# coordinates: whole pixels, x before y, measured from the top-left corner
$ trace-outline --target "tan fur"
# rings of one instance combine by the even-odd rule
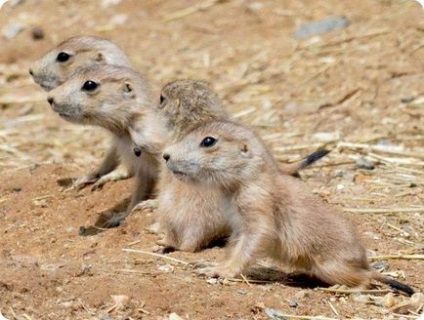
[[[53,110],[66,120],[73,123],[94,125],[102,127],[112,133],[114,141],[114,153],[111,158],[118,156],[120,161],[127,167],[129,172],[137,174],[137,185],[130,204],[126,212],[117,217],[116,223],[123,219],[139,201],[147,199],[151,196],[157,179],[158,171],[158,162],[156,157],[144,152],[139,158],[134,155],[133,144],[130,133],[144,123],[148,123],[150,128],[155,132],[151,134],[166,138],[164,126],[152,108],[147,85],[141,75],[131,69],[123,67],[105,65],[92,68],[77,74],[60,86],[50,92],[48,98]],[[97,89],[90,91],[84,90],[83,86],[88,80],[97,83]],[[109,155],[99,171],[106,167],[110,166]],[[104,227],[113,226],[113,225],[104,225]]]
[[[112,42],[108,40],[91,36],[77,36],[68,39],[57,46],[31,65],[30,72],[35,82],[47,91],[54,89],[75,75],[84,71],[89,68],[104,65],[114,65],[127,67],[131,67],[130,62],[124,52]],[[115,170],[121,162],[121,156],[127,144],[122,145],[119,138],[114,138],[103,162],[99,168],[76,181],[73,187],[82,188],[89,184],[94,184],[93,189],[100,188],[108,181],[124,179],[132,176],[134,173],[131,167],[127,165],[123,171]],[[69,61],[61,62],[57,60],[59,53],[65,53],[70,55]],[[103,122],[100,118],[97,122]]]
[[[342,214],[307,191],[305,185],[299,180],[285,174],[276,174],[278,165],[276,161],[260,139],[251,130],[229,122],[215,122],[203,126],[190,133],[179,142],[165,149],[164,154],[168,154],[167,167],[179,180],[195,189],[208,190],[212,192],[219,190],[226,196],[227,208],[224,217],[231,226],[232,233],[226,259],[218,265],[199,269],[200,273],[213,276],[234,277],[244,272],[259,258],[270,257],[286,264],[293,269],[315,276],[329,284],[343,284],[349,286],[368,286],[371,280],[376,278],[368,263],[365,251],[353,227]],[[214,145],[207,147],[200,145],[205,137],[211,137],[217,140]],[[199,219],[198,214],[194,209],[191,214]]]

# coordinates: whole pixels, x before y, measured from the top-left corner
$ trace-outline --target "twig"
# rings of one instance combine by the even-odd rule
[[[392,291],[386,289],[382,290],[368,290],[348,289],[342,289],[322,288],[316,288],[320,291],[333,293],[350,294],[361,293],[365,294],[384,293],[388,293]]]
[[[315,144],[299,145],[295,145],[284,147],[277,147],[272,149],[276,152],[286,152],[299,150],[308,149],[315,149],[320,147],[324,144],[320,143],[313,143]]]
[[[340,317],[340,315],[336,308],[334,306],[330,301],[327,301],[330,307],[334,314],[338,317]]]
[[[337,146],[341,148],[354,149],[361,149],[369,151],[385,153],[399,156],[415,158],[422,159],[424,159],[424,154],[416,152],[409,152],[401,150],[398,149],[400,148],[395,148],[391,147],[375,145],[366,144],[354,143],[340,141]]]
[[[418,320],[420,319],[416,317],[418,316],[412,315],[408,315],[395,313],[391,313],[392,315],[402,318],[411,319]]]
[[[339,320],[335,318],[330,318],[322,316],[303,316],[287,314],[279,313],[275,316],[279,319],[294,319],[313,320]]]
[[[252,286],[247,278],[242,274],[240,274],[241,278],[247,283],[249,287],[253,287]]]
[[[124,272],[132,273],[145,274],[153,274],[150,272],[143,271],[131,269],[117,269],[117,271]]]
[[[391,165],[412,165],[421,167],[424,166],[424,162],[413,158],[394,158],[384,157],[371,152],[367,154],[370,157],[380,161],[381,162]]]
[[[380,214],[401,213],[423,213],[424,211],[424,207],[419,207],[415,208],[384,208],[386,209],[378,208],[344,208],[343,210],[346,212],[363,214],[370,213]]]
[[[254,283],[258,284],[267,283],[275,283],[275,281],[265,280],[258,280],[250,279],[247,281],[251,284]],[[231,282],[246,282],[247,278],[245,281],[245,279],[231,278],[224,278],[227,280]]]
[[[418,254],[414,255],[382,255],[371,257],[368,258],[371,260],[377,260],[396,259],[415,260],[424,260],[424,254]]]
[[[221,0],[207,0],[200,3],[198,3],[190,7],[177,11],[166,16],[163,20],[163,22],[169,22],[171,21],[180,19],[197,12],[211,7],[219,3],[220,3],[224,2]]]
[[[139,253],[147,255],[149,255],[163,259],[164,259],[180,263],[184,265],[189,265],[189,263],[185,261],[174,258],[161,254],[145,251],[140,250],[130,249],[125,248],[121,250],[127,252]]]
[[[395,230],[396,230],[405,235],[409,235],[411,234],[394,225],[389,223],[387,223],[387,226]]]
[[[132,246],[141,242],[141,240],[136,240],[138,241],[134,241],[126,245],[128,246]]]

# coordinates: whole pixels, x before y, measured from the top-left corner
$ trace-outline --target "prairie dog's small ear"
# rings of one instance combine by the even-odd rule
[[[101,62],[105,60],[104,54],[102,52],[98,52],[95,59],[96,59],[97,62]]]
[[[181,104],[181,100],[179,99],[175,99],[175,104],[178,108]]]
[[[247,144],[246,143],[242,143],[240,146],[240,153],[242,157],[247,158],[251,158],[251,152]]]
[[[132,83],[128,81],[127,81],[123,84],[122,88],[125,96],[133,98],[135,97],[134,89]]]

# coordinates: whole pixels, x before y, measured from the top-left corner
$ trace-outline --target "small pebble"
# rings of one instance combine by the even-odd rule
[[[242,289],[238,291],[238,294],[243,296],[247,295],[248,291],[249,290],[247,290]]]
[[[44,30],[40,27],[34,27],[31,31],[31,33],[33,40],[40,40],[44,39],[45,35]]]
[[[216,284],[220,281],[216,278],[209,278],[211,279],[207,279],[206,282],[209,284]]]
[[[167,272],[167,273],[172,272],[174,271],[174,267],[170,266],[172,265],[167,264],[165,265],[163,265],[158,268],[160,271]]]
[[[292,299],[288,301],[290,307],[295,308],[299,307],[298,306],[298,302],[294,299]]]
[[[348,19],[344,17],[332,17],[326,19],[305,24],[301,26],[296,30],[294,35],[296,39],[302,40],[310,37],[322,34],[338,29],[346,28],[350,23]]]
[[[372,266],[374,269],[381,270],[387,270],[389,267],[389,263],[386,261],[379,261],[377,262],[372,264]]]
[[[171,313],[169,316],[169,320],[183,320],[183,318],[179,316],[179,315],[175,313]]]
[[[403,97],[400,99],[401,103],[408,103],[412,102],[415,98],[414,96],[407,96]]]
[[[375,169],[375,164],[372,162],[364,158],[360,158],[356,160],[356,166],[358,169],[373,170]]]
[[[274,320],[281,319],[286,319],[283,312],[279,310],[270,308],[266,308],[265,310],[265,314],[271,319],[276,319]]]

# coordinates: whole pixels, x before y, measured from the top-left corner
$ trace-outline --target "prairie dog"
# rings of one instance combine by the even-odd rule
[[[35,82],[47,91],[54,89],[75,75],[82,72],[88,68],[104,65],[115,65],[127,67],[131,68],[131,63],[123,51],[111,41],[93,36],[77,36],[68,39],[57,46],[31,65],[29,71]],[[131,177],[132,173],[124,167],[119,170],[114,171],[120,163],[119,153],[121,148],[119,145],[119,139],[113,139],[112,143],[101,166],[96,170],[79,179],[75,182],[74,186],[80,188],[93,183],[93,189],[99,188],[109,181],[124,179]]]
[[[79,72],[83,71],[84,69],[98,65],[115,65],[131,67],[131,63],[123,51],[111,41],[97,37],[91,36],[76,36],[68,39],[57,46],[31,65],[29,71],[35,82],[47,91],[54,89]]]
[[[223,217],[226,206],[225,197],[221,190],[202,187],[186,184],[175,178],[173,174],[167,170],[163,170],[159,183],[158,206],[158,216],[159,224],[165,233],[165,238],[163,242],[164,246],[185,251],[194,252],[206,247],[214,240],[228,236],[230,232],[230,226]],[[187,133],[199,126],[213,121],[230,119],[218,98],[206,82],[187,79],[170,82],[164,86],[161,92],[158,110],[160,117],[164,119],[167,129],[171,132],[175,141],[180,139]],[[136,145],[148,152],[158,154],[161,150],[155,149],[153,144],[148,144],[149,140],[142,136],[143,130],[137,130],[132,137]],[[289,174],[295,174],[299,168],[299,164],[287,167]],[[280,169],[276,168],[276,172]]]
[[[158,220],[160,228],[165,232],[165,238],[163,242],[165,246],[183,251],[194,252],[206,247],[214,240],[228,235],[230,231],[229,226],[222,217],[223,212],[221,200],[223,196],[219,190],[208,190],[191,186],[183,183],[177,179],[167,170],[162,170],[160,177],[158,191]],[[198,126],[212,121],[225,119],[229,117],[218,98],[206,82],[187,79],[174,81],[164,86],[161,92],[158,109],[158,113],[165,122],[166,127],[172,135],[172,140],[177,140]],[[159,150],[152,150],[150,146],[142,145],[149,152],[156,152],[160,158],[164,147]],[[140,140],[137,136],[133,138],[136,144],[140,144]]]
[[[108,155],[98,172],[100,174],[109,170],[116,166],[119,159],[128,168],[129,172],[136,175],[136,188],[127,211],[107,222],[103,227],[116,226],[131,210],[139,201],[148,199],[154,190],[158,173],[158,162],[156,157],[148,153],[143,153],[139,158],[134,155],[130,131],[135,130],[144,123],[149,123],[148,135],[166,138],[165,126],[161,122],[151,105],[147,84],[142,76],[130,68],[107,65],[94,67],[77,74],[60,86],[49,92],[48,101],[55,112],[64,119],[73,123],[99,126],[109,131],[113,135],[115,149],[113,154]]]
[[[250,130],[239,125],[228,122],[215,122],[203,126],[190,133],[179,142],[165,149],[163,155],[168,168],[181,182],[196,188],[220,190],[225,197],[227,209],[224,213],[224,217],[231,227],[232,233],[226,259],[218,265],[200,268],[197,272],[211,276],[235,277],[247,270],[257,259],[267,257],[275,259],[298,271],[312,275],[329,284],[343,284],[349,286],[369,286],[372,279],[379,280],[412,295],[414,289],[371,270],[367,260],[366,253],[353,227],[343,215],[308,192],[302,182],[290,176],[276,173],[277,163],[260,138]]]

